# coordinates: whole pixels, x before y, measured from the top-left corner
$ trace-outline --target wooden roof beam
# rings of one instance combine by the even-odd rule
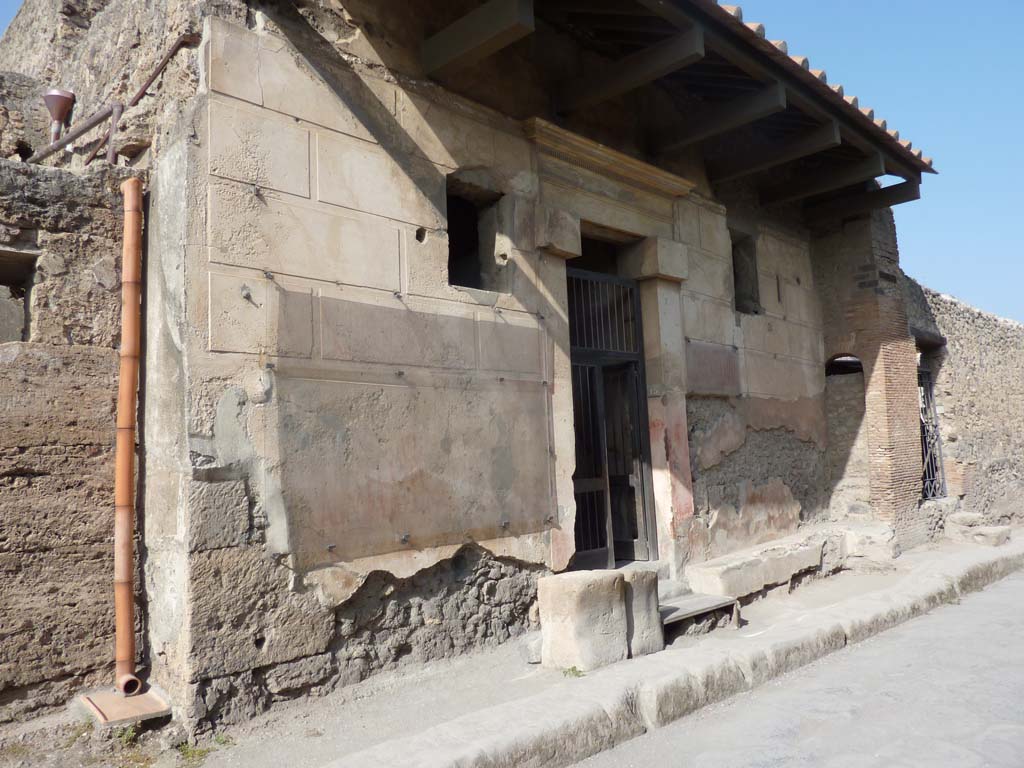
[[[815,154],[840,145],[841,141],[839,126],[835,121],[830,121],[777,146],[739,154],[710,165],[708,173],[711,182],[717,184],[741,178]]]
[[[760,203],[765,206],[777,205],[804,199],[868,181],[886,173],[884,158],[880,153],[874,153],[868,157],[839,167],[827,167],[803,173],[786,182],[760,189]]]
[[[652,15],[646,9],[631,7],[619,0],[545,0],[544,10],[550,9],[562,13],[586,15],[607,15],[648,17]]]
[[[787,105],[786,90],[781,83],[773,82],[754,92],[719,104],[709,104],[695,114],[693,119],[683,126],[674,130],[661,145],[655,148],[658,154],[671,154],[706,139],[740,127],[784,110]]]
[[[605,72],[591,75],[563,86],[557,111],[566,113],[607,100],[640,87],[702,59],[704,55],[703,34],[700,28],[695,27],[685,32],[626,57],[608,66]]]
[[[817,204],[807,206],[804,211],[805,222],[810,226],[815,227],[861,214],[920,199],[920,180],[912,179],[879,189],[853,193]]]
[[[535,28],[533,0],[490,0],[425,40],[421,49],[421,59],[427,76],[444,75],[473,65],[533,32]]]
[[[640,4],[681,29],[700,22],[705,28],[705,42],[708,50],[712,50],[757,79],[769,78],[782,80],[786,84],[790,104],[811,117],[824,121],[835,119],[839,123],[844,140],[866,153],[878,152],[878,144],[859,128],[826,106],[801,83],[797,82],[777,65],[765,65],[757,56],[734,42],[716,28],[710,25],[708,16],[700,12],[692,14],[685,12],[679,0],[635,0]],[[887,154],[888,172],[908,178],[920,176],[920,172],[895,155]],[[737,8],[733,15],[743,19]]]

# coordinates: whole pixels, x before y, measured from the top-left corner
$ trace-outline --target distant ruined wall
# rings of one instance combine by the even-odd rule
[[[109,681],[112,674],[113,624],[112,559],[114,410],[119,337],[121,202],[118,186],[128,173],[101,166],[83,176],[0,160],[0,273],[16,261],[36,260],[26,296],[29,303],[27,339],[0,343],[0,721],[20,718],[41,707],[63,705],[78,688]]]
[[[1024,519],[1024,346],[1024,324],[989,314],[925,287],[903,275],[903,285],[911,326],[926,338],[945,337],[945,346],[934,347],[926,342],[921,363],[932,372],[948,492],[950,496],[960,497],[963,510],[983,513],[995,522],[1019,522]]]

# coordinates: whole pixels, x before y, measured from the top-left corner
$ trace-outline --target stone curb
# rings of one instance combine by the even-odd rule
[[[673,649],[608,667],[578,679],[568,680],[542,693],[462,716],[411,736],[390,740],[330,763],[330,768],[556,768],[567,766],[692,713],[705,706],[753,688],[849,645],[866,639],[984,587],[1024,567],[1024,539],[996,549],[975,549],[949,554],[919,566],[900,583],[773,626],[769,633],[743,638],[725,632],[710,636],[697,648]]]

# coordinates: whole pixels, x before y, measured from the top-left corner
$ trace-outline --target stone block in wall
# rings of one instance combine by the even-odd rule
[[[688,256],[686,247],[681,243],[657,237],[649,237],[625,250],[619,259],[619,272],[621,276],[639,280],[655,278],[677,283],[686,280],[688,275]]]
[[[687,341],[686,350],[687,390],[692,394],[738,396],[741,391],[738,351],[732,347],[695,341]]]
[[[455,307],[442,309],[443,305],[388,296],[368,295],[362,300],[350,300],[333,295],[333,291],[325,289],[320,301],[323,357],[332,360],[399,365],[413,365],[466,370],[474,369],[477,364],[475,313],[469,308]]]
[[[701,247],[715,256],[719,258],[732,260],[732,241],[724,211],[720,212],[702,206],[699,210],[699,216]]]
[[[427,99],[407,93],[399,93],[398,113],[403,135],[402,150],[420,155],[432,162],[452,168],[477,167],[493,167],[495,163],[494,129],[474,120],[462,116]],[[527,156],[523,167],[528,169],[530,164]]]
[[[814,364],[788,357],[783,357],[747,350],[745,370],[746,374],[746,392],[753,395],[786,399],[810,398],[820,396],[824,390],[824,368]]]
[[[290,357],[309,358],[312,354],[314,338],[314,311],[317,307],[314,301],[311,288],[285,280],[275,280],[270,291],[270,302],[267,315],[267,349],[270,354]]]
[[[481,311],[478,321],[479,355],[479,368],[487,370],[515,372],[540,376],[544,373],[547,354],[546,336],[533,317],[514,313],[504,313],[490,317]]]
[[[268,691],[274,695],[299,691],[322,682],[334,673],[333,657],[329,652],[277,665],[267,671],[264,678]]]
[[[187,479],[188,524],[186,528],[189,550],[193,552],[217,548],[240,546],[246,543],[250,526],[250,500],[243,480],[230,480],[211,482]]]
[[[191,554],[188,562],[191,608],[189,635],[189,657],[190,681],[222,676],[325,652],[334,633],[334,613],[324,608],[312,593],[296,593],[290,587],[292,571],[283,564],[275,562],[258,547],[216,549]]]
[[[418,156],[395,154],[378,146],[340,135],[319,133],[316,139],[316,154],[318,171],[317,200],[356,211],[361,211],[412,224],[438,229],[446,227],[446,175],[439,167]]]
[[[208,277],[209,293],[209,347],[211,351],[228,352],[260,353],[267,349],[267,316],[270,291],[269,281],[251,275],[210,272]]]
[[[775,355],[776,354],[789,355],[791,347],[790,338],[791,326],[780,318],[764,315],[739,314],[744,349]]]
[[[686,291],[717,299],[723,302],[731,302],[734,294],[732,265],[731,261],[716,257],[703,250],[691,250],[688,264],[689,270],[687,281],[685,285]]]
[[[787,319],[795,322],[820,328],[822,324],[822,312],[821,301],[813,286],[807,285],[797,285],[792,282],[783,280],[781,285],[783,302]]]
[[[541,204],[537,206],[535,241],[536,248],[552,255],[567,259],[581,256],[582,249],[579,217],[569,212]]]
[[[310,189],[309,147],[310,141],[309,131],[296,126],[293,122],[266,112],[211,100],[209,107],[209,122],[210,138],[208,154],[210,174],[302,197],[309,197]]]
[[[575,669],[585,672],[626,659],[628,655],[624,576],[620,573],[611,571],[575,571],[538,579],[538,598],[542,636],[542,662],[544,666],[563,669]]]
[[[326,81],[281,37],[263,32],[255,32],[219,19],[211,19],[208,67],[210,88],[215,91],[370,142],[378,142],[381,135],[392,136],[397,133],[396,89],[385,81],[350,73],[332,72],[333,82]]]
[[[782,278],[776,273],[770,273],[760,270],[758,274],[758,287],[759,293],[758,298],[761,308],[766,315],[781,318],[786,317],[786,307],[784,303],[781,284]]]
[[[693,248],[701,248],[699,206],[690,199],[686,198],[680,198],[675,201],[674,208],[674,239]]]
[[[211,180],[208,199],[210,262],[255,268],[281,274],[394,291],[400,290],[402,240],[407,234],[401,225],[372,216],[280,197],[270,193],[255,195],[250,187],[232,182]]]
[[[688,339],[732,346],[737,343],[737,316],[730,303],[689,293],[684,283],[682,299],[685,335]]]
[[[627,642],[631,659],[664,650],[664,628],[660,612],[658,581],[658,572],[638,569],[628,569],[623,571],[625,604],[627,624]]]

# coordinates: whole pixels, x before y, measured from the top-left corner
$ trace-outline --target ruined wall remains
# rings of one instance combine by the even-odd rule
[[[0,721],[21,717],[40,707],[63,705],[78,688],[106,681],[112,673],[113,623],[112,565],[114,409],[119,335],[121,202],[118,186],[127,173],[102,166],[83,176],[0,160],[0,276],[18,275],[29,305],[26,338],[0,343]],[[25,263],[34,266],[23,279]]]
[[[1024,325],[978,310],[952,297],[924,288],[909,277],[901,276],[911,326],[923,340],[922,364],[932,372],[948,494],[960,498],[963,510],[983,513],[995,522],[1019,522],[1024,514],[1020,500],[1024,495]],[[940,337],[944,339],[943,346],[936,346]]]

